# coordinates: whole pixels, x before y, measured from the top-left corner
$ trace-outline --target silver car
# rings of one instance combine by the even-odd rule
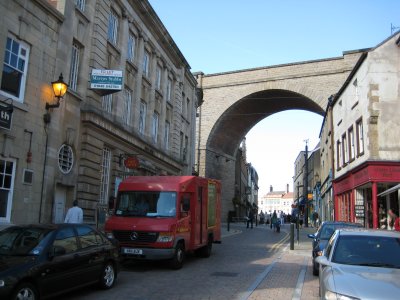
[[[360,299],[400,299],[400,232],[362,229],[340,229],[335,231],[322,255],[315,260],[319,265],[319,271],[320,293],[321,299],[347,299],[351,300]]]

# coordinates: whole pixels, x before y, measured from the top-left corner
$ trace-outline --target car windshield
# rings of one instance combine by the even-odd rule
[[[346,228],[351,227],[358,227],[361,225],[355,224],[342,224],[338,223],[340,224],[324,224],[321,229],[320,237],[318,237],[322,240],[329,240],[332,235],[336,229]]]
[[[27,227],[11,227],[4,230],[0,231],[0,255],[14,255],[18,256],[33,255],[39,255],[43,249],[41,245],[43,240],[49,232],[49,230],[43,228]]]
[[[115,214],[119,216],[130,216],[153,217],[175,217],[176,213],[176,192],[144,192],[130,191],[128,192],[122,192],[118,195],[117,204],[115,211]]]
[[[340,236],[335,247],[332,258],[332,262],[341,264],[356,265],[377,267],[400,268],[400,238],[380,236],[371,236],[349,235],[344,236]]]

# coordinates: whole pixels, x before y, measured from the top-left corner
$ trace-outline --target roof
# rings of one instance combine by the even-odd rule
[[[355,235],[364,236],[387,237],[400,238],[400,232],[387,230],[368,229],[362,228],[341,228],[343,229],[338,229],[340,235],[343,236],[351,236]]]

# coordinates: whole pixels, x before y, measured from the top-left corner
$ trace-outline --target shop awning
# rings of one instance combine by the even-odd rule
[[[396,191],[400,189],[400,184],[399,184],[397,185],[396,185],[379,194],[376,196],[384,196],[391,193]]]

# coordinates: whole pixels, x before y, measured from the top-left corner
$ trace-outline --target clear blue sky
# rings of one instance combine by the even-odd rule
[[[207,74],[311,60],[342,56],[343,51],[373,47],[391,35],[391,25],[400,28],[400,0],[150,0],[151,4],[191,67],[193,72],[201,71]],[[260,194],[267,192],[271,184],[275,190],[284,190],[288,182],[291,192],[294,170],[294,161],[299,153],[305,146],[304,140],[308,139],[310,150],[317,144],[322,117],[309,112],[295,111],[287,111],[266,118],[252,129],[247,136],[248,160],[256,169],[259,175]],[[275,140],[280,141],[281,147],[272,147],[267,141]]]

